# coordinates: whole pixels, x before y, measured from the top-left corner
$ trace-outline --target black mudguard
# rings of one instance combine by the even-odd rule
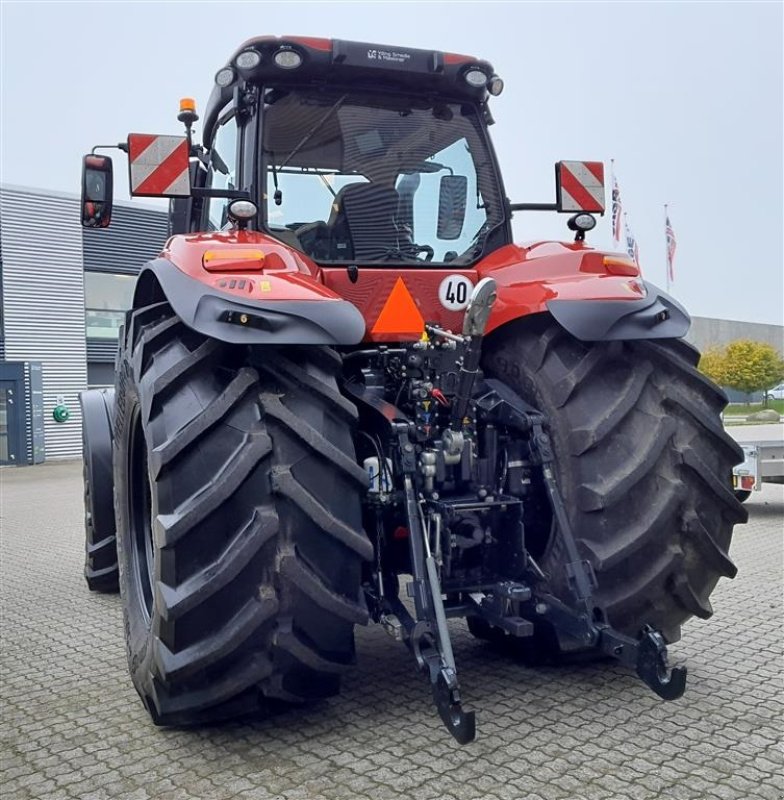
[[[114,388],[88,390],[80,393],[79,398],[82,412],[83,454],[87,480],[89,480],[92,503],[92,525],[98,537],[102,538],[114,535],[115,530],[112,453],[113,445]]]
[[[156,301],[151,289],[156,281],[177,316],[189,327],[205,335],[228,343],[249,345],[272,344],[347,345],[360,343],[365,333],[365,322],[359,310],[351,302],[341,299],[246,301],[188,276],[167,259],[159,258],[145,264],[140,274],[134,298],[134,308]]]
[[[687,332],[691,323],[690,317],[684,308],[674,299],[651,283],[645,282],[647,293],[645,297],[638,300],[586,300],[552,299],[547,304],[548,309],[557,322],[576,338],[585,341],[635,340],[645,339],[682,338]]]

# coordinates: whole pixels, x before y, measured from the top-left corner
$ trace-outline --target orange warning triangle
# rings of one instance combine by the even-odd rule
[[[413,298],[402,278],[399,276],[372,330],[372,334],[394,334],[398,335],[409,334],[421,334],[424,329],[424,319],[415,303]]]

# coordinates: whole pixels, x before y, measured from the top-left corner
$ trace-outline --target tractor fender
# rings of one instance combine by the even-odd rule
[[[113,448],[114,388],[81,391],[79,395],[82,417],[83,455],[86,477],[89,482],[92,502],[93,527],[100,536],[113,535],[115,527],[113,489]]]
[[[572,335],[583,341],[639,340],[645,339],[682,338],[687,332],[691,323],[690,317],[684,308],[673,298],[649,282],[643,282],[647,291],[645,296],[637,300],[621,299],[552,299],[546,302],[547,309],[558,323]]]
[[[477,267],[479,277],[493,276],[498,286],[498,296],[486,333],[502,328],[509,322],[535,314],[548,313],[566,330],[578,339],[586,341],[680,338],[687,334],[691,321],[689,315],[679,303],[652,283],[643,280],[637,265],[624,254],[608,253],[590,248],[580,241],[569,244],[545,241],[505,247],[483,260]]]
[[[258,300],[227,292],[183,272],[170,259],[161,257],[146,263],[141,270],[134,297],[134,308],[165,298],[185,325],[206,336],[232,344],[253,345],[271,344],[348,345],[360,343],[365,333],[365,322],[359,309],[312,279],[313,287],[309,289],[307,279],[299,279],[296,284],[297,299]],[[244,279],[267,282],[266,276],[248,275]],[[284,276],[274,278],[270,275],[270,280],[292,280]]]

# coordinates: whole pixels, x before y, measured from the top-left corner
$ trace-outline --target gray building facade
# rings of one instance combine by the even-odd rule
[[[699,317],[693,317],[691,328],[685,338],[702,352],[711,347],[722,347],[737,339],[747,339],[769,344],[775,348],[780,354],[784,355],[784,326],[759,323]],[[784,297],[781,303],[784,307]]]
[[[167,237],[167,218],[165,212],[128,204],[115,204],[112,225],[108,230],[90,230],[81,228],[79,198],[75,195],[4,185],[0,189],[0,362],[9,365],[28,363],[40,365],[45,459],[75,458],[81,451],[81,417],[77,394],[90,386],[111,385],[118,329],[131,297],[135,276],[143,262],[159,252]],[[23,398],[26,388],[3,379],[0,384],[0,440],[0,464],[32,462],[32,453],[9,452],[11,413]],[[65,422],[56,422],[53,414],[57,406],[65,406],[70,414]]]

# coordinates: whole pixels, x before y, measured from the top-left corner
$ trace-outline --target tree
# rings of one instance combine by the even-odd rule
[[[701,355],[699,363],[699,370],[717,384],[724,385],[724,372],[725,354],[724,349],[715,345],[711,345]]]
[[[723,348],[710,347],[700,359],[699,369],[718,384],[749,394],[756,391],[765,390],[784,380],[784,361],[778,352],[770,344],[745,339],[732,342]]]

